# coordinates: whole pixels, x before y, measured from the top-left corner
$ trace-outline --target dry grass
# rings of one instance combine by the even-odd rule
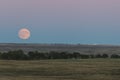
[[[83,60],[49,60],[31,61],[5,61],[1,60],[0,63],[0,80],[119,80],[120,78],[120,60],[118,59],[85,59]]]

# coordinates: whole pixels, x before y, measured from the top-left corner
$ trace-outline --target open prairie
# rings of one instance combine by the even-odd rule
[[[80,60],[80,59],[78,60],[48,60],[24,61],[19,61],[5,60],[1,60],[0,63],[0,80],[119,80],[120,78],[120,59],[84,59]]]

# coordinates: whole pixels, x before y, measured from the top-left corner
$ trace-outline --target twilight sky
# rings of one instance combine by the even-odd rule
[[[120,46],[120,0],[0,0],[0,43],[4,42],[5,43],[55,43],[73,43],[92,44],[119,44]],[[23,40],[19,39],[18,34],[19,29],[24,28],[24,27],[29,29],[31,31],[31,35],[30,39],[26,40]]]

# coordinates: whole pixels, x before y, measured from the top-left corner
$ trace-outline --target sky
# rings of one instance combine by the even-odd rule
[[[0,0],[0,43],[58,43],[87,44],[116,44],[120,45],[120,0]],[[29,29],[31,33],[31,37],[27,40],[23,40],[18,37],[18,31],[22,28],[27,28]]]

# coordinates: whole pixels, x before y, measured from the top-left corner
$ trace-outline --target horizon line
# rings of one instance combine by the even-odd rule
[[[9,42],[11,43],[5,42],[0,42],[0,44],[42,44],[55,45],[100,45],[113,46],[120,46],[120,44],[108,44],[96,43],[88,43],[90,44],[86,43],[36,43],[32,42],[34,43],[29,42],[25,43],[21,42]]]

